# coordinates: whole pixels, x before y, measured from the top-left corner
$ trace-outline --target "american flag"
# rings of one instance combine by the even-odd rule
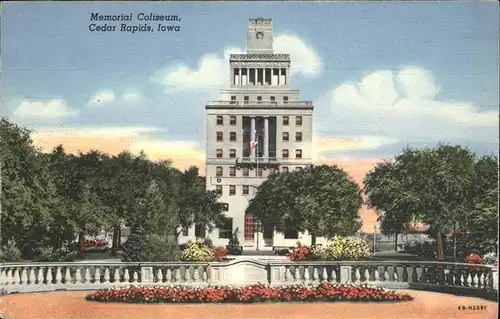
[[[254,140],[256,141],[251,141],[250,144],[251,148],[254,149],[257,147],[258,141]]]

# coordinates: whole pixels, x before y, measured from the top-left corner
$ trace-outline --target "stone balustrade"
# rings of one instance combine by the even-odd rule
[[[228,262],[208,263],[90,263],[50,263],[0,264],[0,287],[9,292],[24,292],[66,290],[92,290],[133,285],[143,285],[166,286],[176,285],[201,287],[211,285],[245,285],[259,283],[274,285],[282,285],[319,282],[331,282],[341,284],[366,284],[395,289],[448,288],[454,290],[494,292],[498,290],[497,270],[490,266],[455,263],[391,261],[361,261],[295,262],[280,260],[272,260],[266,261],[242,258]]]

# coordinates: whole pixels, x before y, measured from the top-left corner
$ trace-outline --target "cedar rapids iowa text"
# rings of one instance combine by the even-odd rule
[[[107,14],[91,13],[90,17],[90,21],[95,21],[89,25],[89,31],[94,32],[114,32],[116,31],[133,33],[138,32],[153,32],[157,31],[162,32],[175,32],[180,31],[180,25],[166,24],[162,22],[180,22],[181,20],[180,16],[176,15],[168,15],[152,13],[142,13],[132,14],[134,13],[122,14],[117,14],[113,15]],[[112,22],[126,22],[116,24]],[[135,20],[139,23],[134,23]]]

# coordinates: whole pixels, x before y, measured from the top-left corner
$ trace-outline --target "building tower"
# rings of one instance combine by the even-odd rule
[[[206,108],[207,133],[206,150],[206,166],[207,188],[220,194],[220,200],[228,204],[226,213],[227,221],[214,230],[209,236],[216,245],[226,245],[235,229],[239,228],[239,240],[245,249],[271,249],[278,246],[294,246],[300,235],[303,241],[305,235],[291,232],[286,234],[277,233],[265,225],[258,225],[253,214],[245,214],[248,203],[256,191],[256,187],[264,181],[267,176],[279,172],[284,173],[294,170],[299,170],[312,163],[312,129],[313,104],[309,101],[300,101],[299,90],[290,89],[290,68],[291,62],[289,54],[277,54],[273,52],[273,32],[271,19],[257,18],[248,20],[247,54],[231,54],[230,59],[230,88],[220,90],[220,101],[207,102]],[[204,231],[199,226],[196,232],[196,237],[204,237]]]

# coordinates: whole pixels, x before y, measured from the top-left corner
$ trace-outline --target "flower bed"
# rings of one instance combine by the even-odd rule
[[[296,247],[288,252],[287,256],[291,261],[318,260],[361,260],[369,258],[371,254],[368,244],[362,239],[354,237],[346,237],[334,236],[333,238],[322,245],[318,245],[314,248],[307,246],[302,246],[299,242],[297,247]]]
[[[378,287],[363,285],[359,286],[349,285],[338,285],[327,283],[323,283],[315,285],[296,285],[276,287],[270,287],[262,284],[240,287],[223,286],[202,288],[182,287],[136,287],[100,290],[86,296],[87,301],[107,302],[140,303],[244,303],[267,302],[296,302],[305,301],[309,302],[320,301],[409,301],[414,299],[409,295]]]
[[[191,241],[187,243],[186,248],[182,252],[181,256],[181,260],[185,261],[196,262],[201,262],[222,261],[226,259],[228,255],[227,248],[218,246],[214,248],[206,247],[206,243],[203,240],[195,242]]]

